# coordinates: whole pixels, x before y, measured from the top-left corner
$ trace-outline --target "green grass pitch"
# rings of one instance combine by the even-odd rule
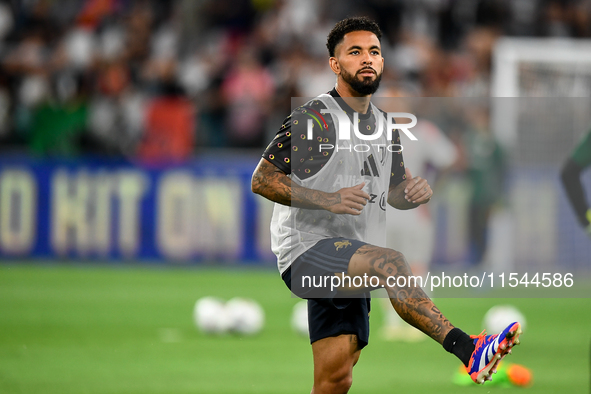
[[[133,265],[107,266],[28,264],[0,264],[0,393],[68,394],[153,393],[305,393],[310,391],[312,379],[311,349],[307,341],[292,332],[289,323],[292,307],[298,300],[292,298],[275,271],[236,269],[159,268]],[[456,387],[450,381],[458,365],[456,359],[431,340],[412,344],[383,342],[376,333],[381,323],[381,311],[375,302],[371,318],[373,334],[354,371],[353,393],[506,393],[517,392],[546,393],[589,393],[591,322],[591,299],[529,299],[499,300],[482,298],[478,299],[437,299],[437,304],[453,323],[470,333],[480,333],[483,314],[493,304],[510,302],[522,310],[526,316],[528,325],[510,361],[522,364],[533,370],[534,384],[528,389],[507,389],[491,386]],[[192,308],[197,299],[208,294],[228,299],[235,296],[251,297],[260,302],[266,313],[266,326],[258,336],[242,338],[231,336],[209,337],[198,332],[192,324]]]

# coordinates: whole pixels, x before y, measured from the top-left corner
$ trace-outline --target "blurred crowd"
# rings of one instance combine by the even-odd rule
[[[327,64],[326,36],[336,21],[351,15],[366,15],[375,19],[383,29],[384,83],[403,84],[421,96],[489,96],[491,55],[495,41],[502,36],[548,36],[591,37],[591,1],[583,0],[175,0],[0,0],[0,150],[47,155],[93,154],[160,159],[183,159],[210,147],[263,148],[291,109],[290,97],[312,97],[332,88],[335,79]]]

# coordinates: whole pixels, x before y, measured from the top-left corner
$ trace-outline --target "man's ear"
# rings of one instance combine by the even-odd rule
[[[332,71],[337,75],[341,74],[340,73],[340,66],[336,57],[330,57],[329,60],[329,64]]]

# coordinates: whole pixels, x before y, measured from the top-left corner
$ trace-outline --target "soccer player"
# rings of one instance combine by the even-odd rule
[[[329,65],[336,76],[336,87],[328,93],[319,96],[293,111],[265,151],[253,175],[252,191],[276,203],[271,224],[272,248],[278,259],[279,270],[287,286],[297,295],[308,299],[309,332],[314,364],[314,380],[312,393],[347,393],[352,383],[352,370],[369,338],[370,298],[368,292],[372,287],[385,286],[392,305],[402,318],[442,345],[444,349],[456,355],[467,367],[471,378],[478,384],[490,379],[499,361],[519,342],[520,324],[514,322],[499,334],[470,336],[452,325],[416,283],[405,280],[412,274],[404,256],[397,251],[379,246],[385,243],[385,202],[399,209],[412,209],[429,202],[432,196],[431,186],[421,177],[412,177],[410,170],[404,168],[401,151],[396,146],[399,141],[398,133],[376,133],[386,121],[384,114],[371,103],[371,96],[378,88],[384,65],[380,44],[381,32],[376,23],[366,18],[349,18],[337,23],[328,36]],[[345,276],[356,278],[370,277],[377,278],[379,283],[364,284],[362,290],[349,283],[334,289],[330,283]],[[388,278],[399,279],[394,285],[388,286]],[[316,283],[316,279],[325,280],[324,285]]]
[[[562,170],[561,175],[562,182],[570,202],[574,210],[578,220],[582,227],[585,228],[589,236],[591,236],[591,207],[587,201],[580,177],[583,170],[591,165],[591,130],[589,132],[567,160]]]

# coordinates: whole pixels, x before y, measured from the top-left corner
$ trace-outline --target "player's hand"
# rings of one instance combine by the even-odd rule
[[[425,179],[418,176],[413,178],[410,169],[406,167],[406,186],[404,191],[405,193],[405,199],[410,202],[417,204],[424,204],[429,202],[433,194],[433,192],[430,186]]]
[[[359,215],[367,203],[370,198],[369,194],[362,190],[366,183],[362,183],[353,187],[343,188],[332,194],[332,196],[335,200],[334,204],[327,207],[328,211],[338,214],[344,214]]]

